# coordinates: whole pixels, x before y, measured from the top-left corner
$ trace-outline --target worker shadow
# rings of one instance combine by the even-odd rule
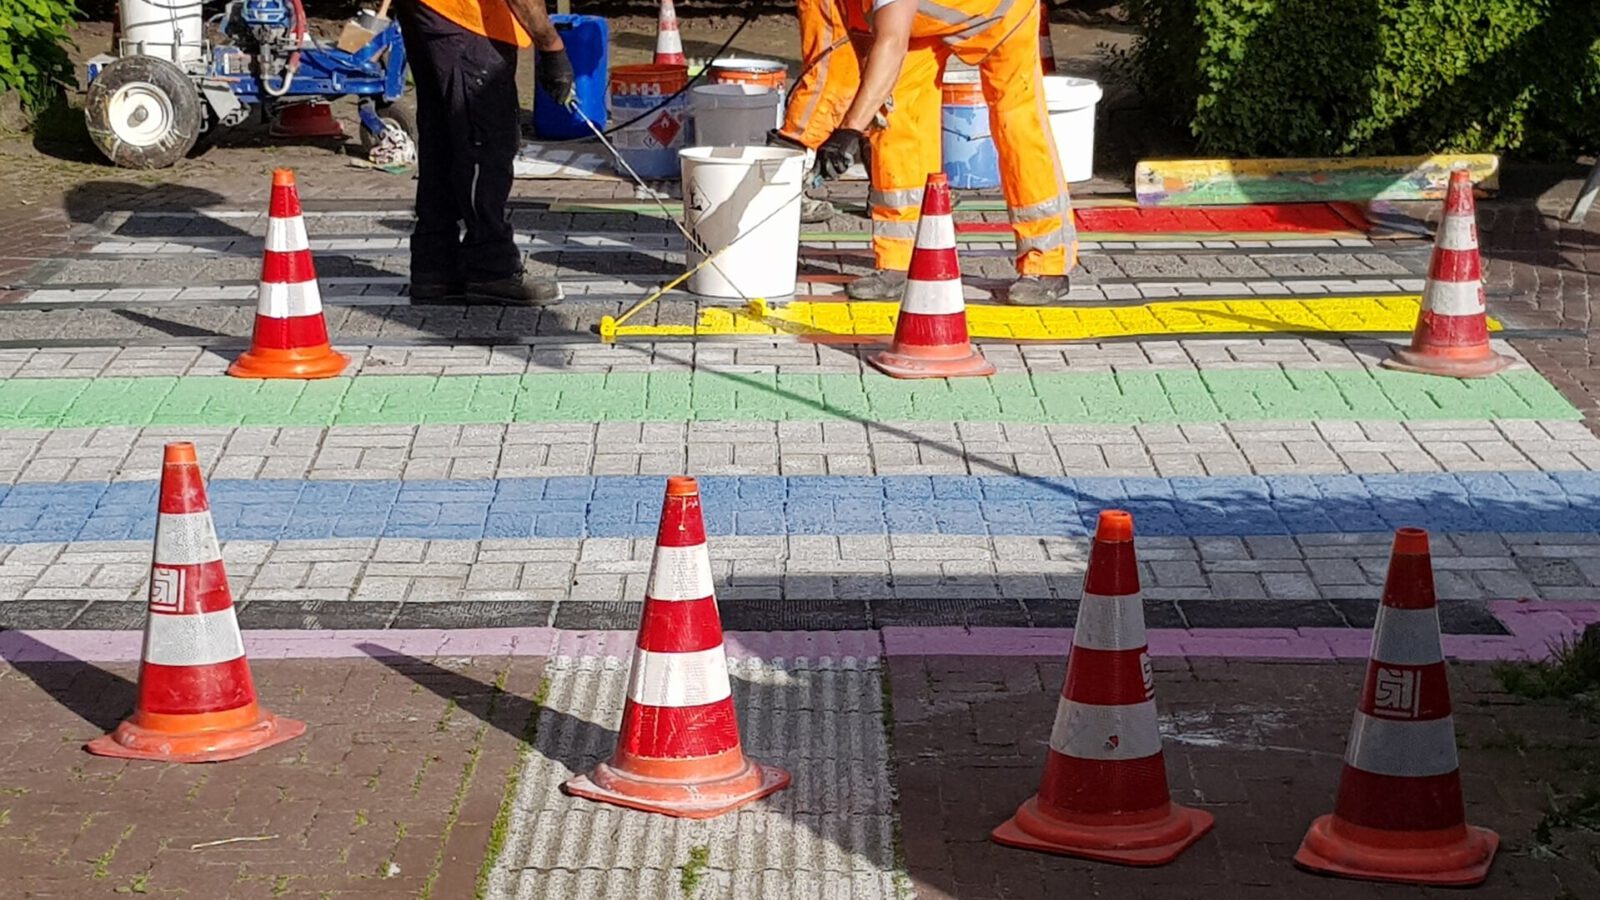
[[[136,701],[137,685],[133,681],[88,662],[77,659],[42,642],[23,631],[0,631],[0,658],[62,706],[102,732],[110,732],[130,713]]]

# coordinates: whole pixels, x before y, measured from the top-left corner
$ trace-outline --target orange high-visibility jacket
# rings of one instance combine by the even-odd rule
[[[430,8],[442,16],[474,33],[502,42],[525,48],[531,45],[531,38],[515,18],[506,0],[421,0]]]
[[[802,73],[788,99],[782,133],[814,150],[836,129],[853,100],[860,83],[860,61],[850,38],[847,20],[848,7],[854,7],[852,0],[797,0],[802,53]]]

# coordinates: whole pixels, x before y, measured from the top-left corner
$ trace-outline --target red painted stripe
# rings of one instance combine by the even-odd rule
[[[1460,282],[1481,282],[1482,272],[1480,252],[1436,249],[1431,256],[1429,278],[1437,281]]]
[[[1397,609],[1427,609],[1437,607],[1431,556],[1426,554],[1395,552],[1391,557],[1382,598],[1383,605]],[[1463,320],[1479,317],[1434,317],[1435,321],[1445,318]],[[1487,331],[1485,327],[1482,340],[1487,340]]]
[[[1086,573],[1084,592],[1107,597],[1125,596],[1140,592],[1140,586],[1134,545],[1133,541],[1104,542],[1097,540],[1091,546],[1091,554]]]
[[[946,175],[942,172],[936,172],[930,174],[926,183],[921,213],[923,217],[934,215],[943,215],[948,216],[952,214],[953,208],[951,193]]]
[[[701,706],[674,708],[646,706],[627,701],[619,736],[618,748],[621,752],[641,757],[679,759],[704,757],[729,751],[739,746],[739,735],[732,697]]]
[[[1405,666],[1374,662],[1369,664],[1359,706],[1360,710],[1376,718],[1411,721],[1429,721],[1451,716],[1452,708],[1446,667],[1443,662],[1420,666]]]
[[[233,604],[224,563],[219,561],[193,565],[175,565],[154,563],[164,569],[177,570],[182,574],[183,589],[180,609],[176,611],[150,609],[151,615],[179,615],[218,611],[230,608]]]
[[[209,507],[199,467],[195,463],[163,466],[158,508],[159,512],[173,514],[209,511]]]
[[[716,602],[712,597],[689,601],[662,601],[646,597],[637,644],[643,650],[666,653],[708,650],[722,645],[723,637]]]
[[[247,660],[242,657],[231,662],[203,666],[181,667],[142,662],[139,678],[139,709],[154,713],[169,714],[190,714],[227,711],[253,702],[256,697]]]
[[[1153,697],[1153,691],[1146,686],[1144,664],[1145,650],[1106,651],[1074,646],[1070,651],[1068,669],[1062,691],[1062,697],[1077,702],[1105,706],[1121,706],[1141,703]]]
[[[670,547],[690,547],[706,543],[700,499],[698,495],[685,496],[669,496],[665,498],[658,532],[657,545]]]
[[[253,346],[269,349],[293,349],[323,346],[329,343],[324,316],[320,314],[316,315],[281,318],[274,318],[256,314]]]
[[[261,280],[265,282],[282,283],[298,283],[317,280],[312,254],[309,250],[291,251],[280,251],[268,250],[264,251]]]
[[[1446,214],[1454,214],[1475,215],[1475,200],[1470,172],[1452,172],[1448,186],[1445,207]]]
[[[961,314],[939,315],[929,315],[917,313],[901,313],[898,317],[894,339],[896,345],[932,347],[962,345],[969,342],[966,316]]]
[[[1372,828],[1403,831],[1436,830],[1462,825],[1465,819],[1459,772],[1438,776],[1412,778],[1372,774],[1346,764],[1343,769],[1335,809],[1336,815],[1356,825]]]
[[[908,271],[908,279],[927,282],[960,280],[961,274],[956,248],[926,249],[918,247],[913,253]]]
[[[1476,346],[1486,344],[1489,340],[1486,317],[1480,315],[1458,316],[1443,316],[1424,309],[1419,315],[1412,346],[1414,350],[1425,350],[1431,347]]]
[[[270,198],[269,209],[269,216],[273,218],[288,218],[302,215],[302,210],[296,187],[284,185],[274,185]]]
[[[1073,210],[1079,230],[1101,233],[1159,234],[1166,233],[1300,233],[1304,234],[1366,232],[1373,228],[1358,204],[1267,204],[1222,208],[1086,208]],[[1007,233],[1013,230],[1009,222],[961,222],[956,225],[957,233]]]
[[[1038,798],[1040,805],[1069,814],[1102,815],[1164,810],[1171,804],[1163,757],[1160,753],[1135,760],[1115,761],[1085,760],[1066,756],[1053,751],[1047,753],[1046,767],[1039,787]]]

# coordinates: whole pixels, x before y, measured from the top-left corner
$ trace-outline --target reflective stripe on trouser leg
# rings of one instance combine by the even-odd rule
[[[1039,8],[1037,2],[1021,6],[1003,25],[959,46],[961,56],[978,60],[1000,166],[1002,185],[1017,244],[1017,269],[1020,274],[1054,276],[1066,275],[1076,265],[1077,238],[1070,208],[1070,200],[1048,121],[1037,42]]]
[[[839,0],[799,0],[797,8],[802,45],[803,74],[788,97],[782,132],[814,151],[839,125],[860,85],[860,62],[848,34]]]
[[[893,106],[884,129],[872,134],[871,173],[875,197],[872,207],[874,256],[876,268],[903,271],[909,267],[920,210],[921,192],[929,175],[942,169],[941,134],[942,94],[938,79],[949,51],[936,39],[912,39],[892,95]],[[914,191],[915,200],[907,204],[898,201],[911,199]]]

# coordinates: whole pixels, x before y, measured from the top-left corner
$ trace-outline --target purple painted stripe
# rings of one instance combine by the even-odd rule
[[[249,659],[319,659],[395,655],[429,658],[444,656],[603,656],[626,658],[632,654],[636,636],[632,631],[560,631],[548,628],[505,629],[348,630],[340,631],[260,630],[244,634]],[[730,658],[866,658],[903,655],[1063,656],[1071,645],[1070,629],[925,627],[890,627],[877,631],[815,632],[730,632],[724,638]],[[1149,631],[1150,652],[1157,656],[1220,656],[1245,659],[1365,659],[1370,645],[1370,632],[1352,629],[1263,629],[1158,629]],[[1542,658],[1552,645],[1575,636],[1588,624],[1600,622],[1600,603],[1498,601],[1489,607],[1512,634],[1503,636],[1443,635],[1445,652],[1453,658],[1471,661]],[[50,661],[137,662],[144,638],[138,631],[0,631],[0,658],[12,662]]]

